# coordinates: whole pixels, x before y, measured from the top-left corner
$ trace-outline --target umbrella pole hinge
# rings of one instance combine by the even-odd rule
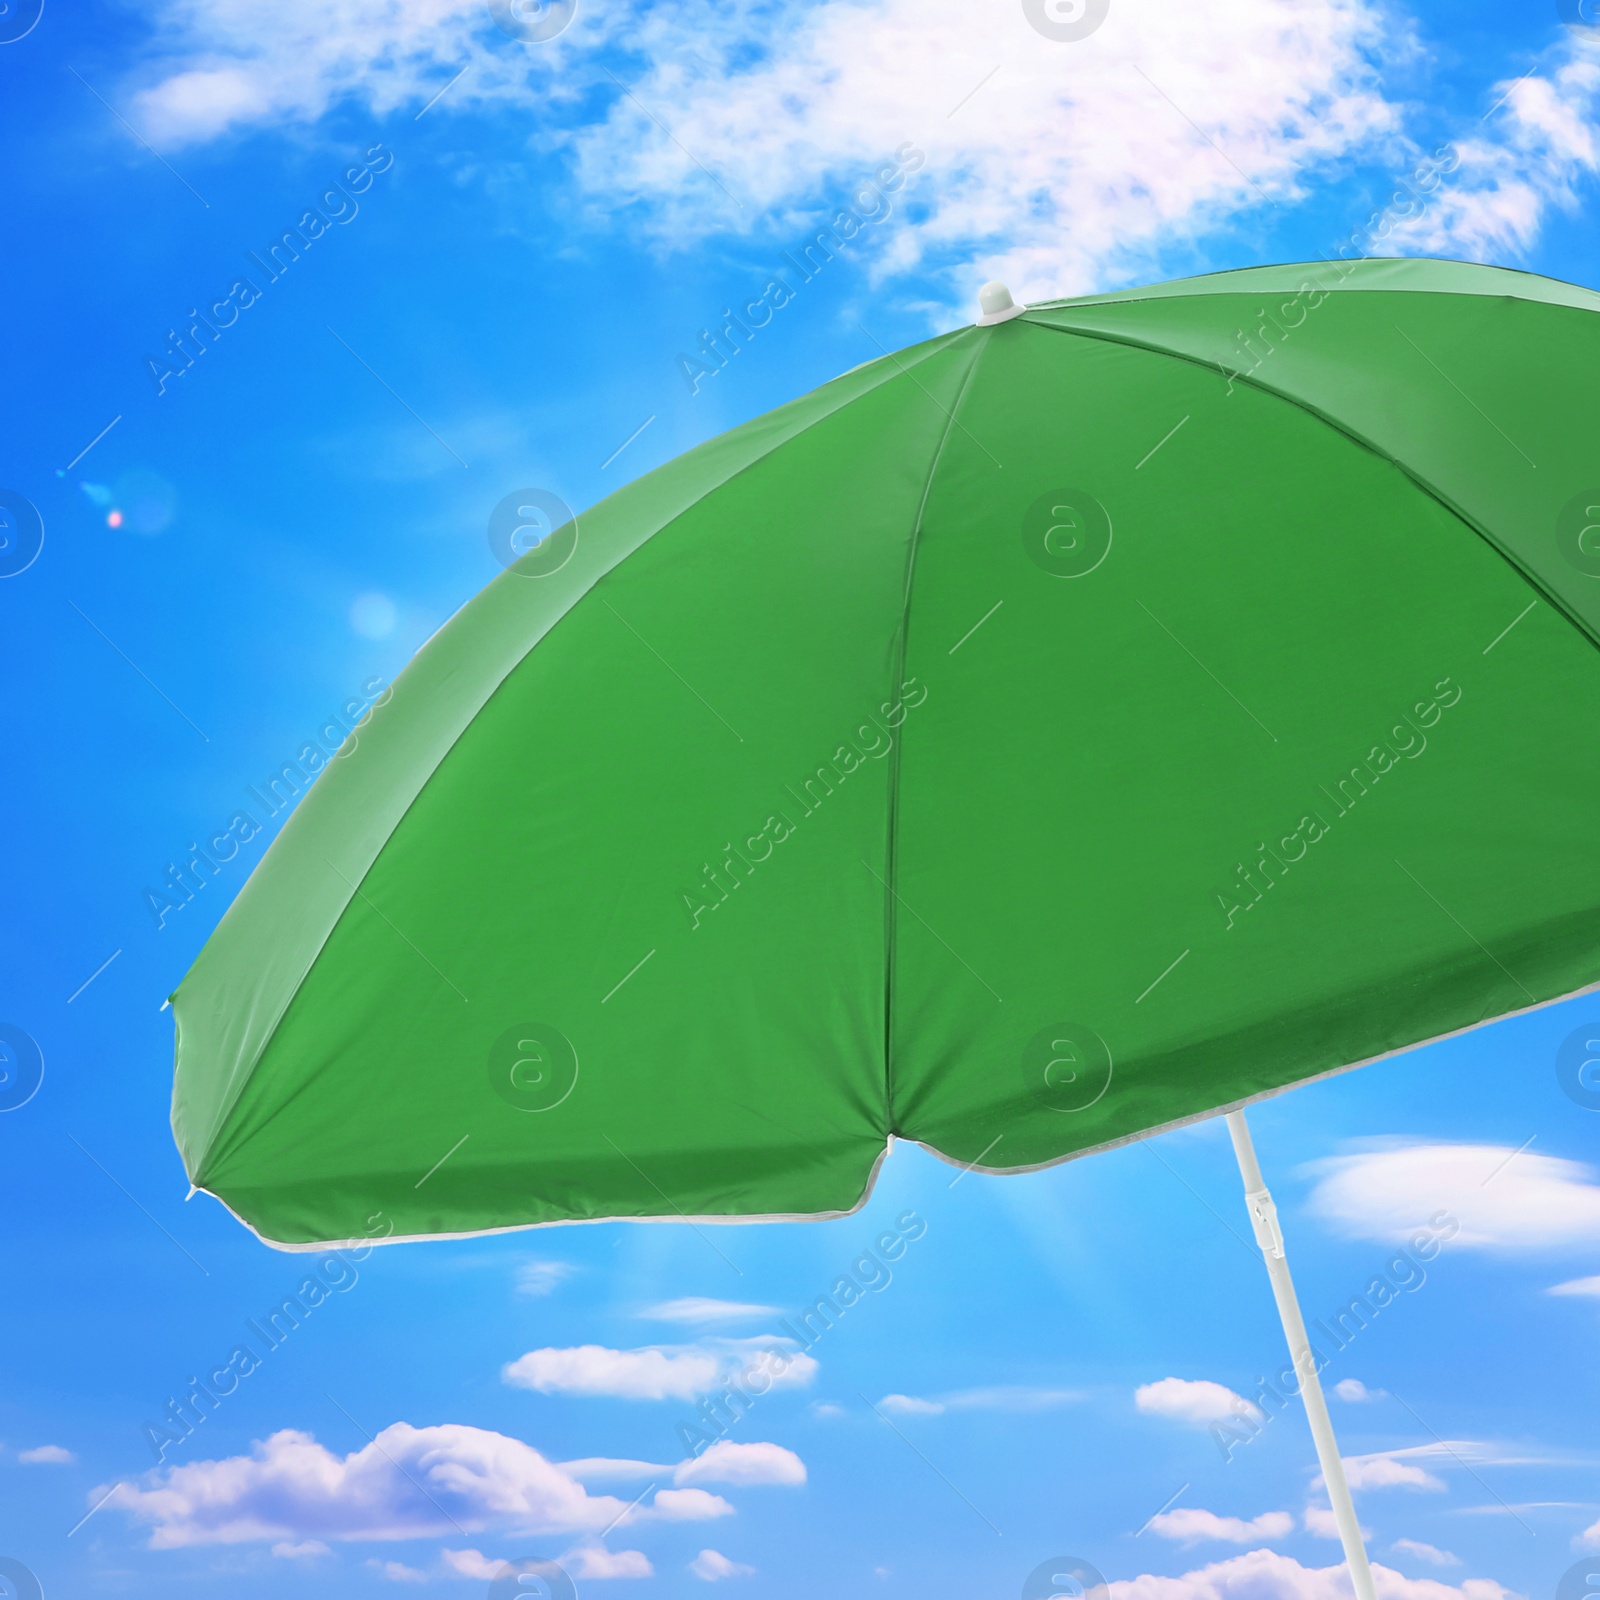
[[[1246,1193],[1246,1201],[1256,1240],[1263,1253],[1275,1259],[1285,1259],[1284,1241],[1274,1202],[1269,1191],[1263,1188]]]

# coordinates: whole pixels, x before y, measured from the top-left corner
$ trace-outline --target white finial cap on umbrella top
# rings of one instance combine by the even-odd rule
[[[1007,286],[996,280],[985,283],[979,290],[980,315],[977,319],[977,325],[984,326],[996,324],[1021,315],[1027,308],[1014,302]]]

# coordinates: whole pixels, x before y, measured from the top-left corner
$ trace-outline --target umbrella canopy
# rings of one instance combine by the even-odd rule
[[[615,1217],[836,1216],[862,1204],[890,1135],[986,1171],[1028,1170],[1194,1118],[1588,987],[1600,979],[1600,654],[1600,457],[1593,444],[1600,296],[1529,275],[1437,261],[1256,269],[1015,311],[873,362],[664,466],[552,533],[462,609],[422,650],[298,807],[178,990],[174,1129],[190,1176],[270,1241],[293,1246]]]

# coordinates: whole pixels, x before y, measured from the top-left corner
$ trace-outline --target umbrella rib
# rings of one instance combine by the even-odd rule
[[[977,980],[1000,1004],[1004,1000],[949,943],[905,899],[898,889],[879,874],[863,859],[862,863],[884,888],[918,920]]]
[[[890,1128],[894,1128],[893,1030],[899,894],[893,883],[898,874],[900,761],[903,739],[895,740],[889,759],[887,811],[884,858],[887,877],[880,877],[863,858],[863,866],[885,886],[884,916],[884,1072],[885,1108]],[[985,339],[976,341],[943,430],[932,454],[908,543],[901,612],[895,644],[894,686],[905,682],[912,595],[922,525],[932,485],[959,408],[989,342]],[[1000,996],[980,977],[979,981],[1000,1001]],[[977,972],[957,956],[975,977]],[[906,371],[896,358],[895,364],[902,372]]]
[[[1003,470],[1003,466],[998,460],[956,417],[955,410],[959,405],[966,386],[965,380],[961,392],[956,396],[955,406],[947,411],[925,387],[900,362],[897,356],[879,341],[864,324],[857,322],[863,331],[896,366],[902,374],[908,378],[948,419],[946,437],[948,436],[949,426],[960,427],[962,431],[999,469]],[[936,452],[934,466],[942,454],[945,441],[943,437]],[[931,484],[932,470],[930,469],[929,480]],[[924,504],[926,499],[926,490],[924,491]],[[973,370],[969,368],[968,378]],[[976,357],[972,366],[976,367]]]

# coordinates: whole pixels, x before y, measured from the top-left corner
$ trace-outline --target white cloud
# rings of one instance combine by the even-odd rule
[[[702,1297],[684,1297],[646,1307],[639,1315],[645,1319],[695,1325],[748,1320],[777,1314],[777,1308],[765,1305],[734,1302]]]
[[[1600,1276],[1592,1276],[1567,1281],[1552,1287],[1545,1292],[1554,1295],[1600,1298]]]
[[[552,1260],[529,1260],[518,1265],[513,1276],[516,1294],[526,1298],[549,1296],[563,1282],[572,1275],[575,1269],[568,1263]]]
[[[479,1581],[489,1582],[495,1579],[505,1564],[505,1560],[487,1557],[475,1549],[456,1550],[444,1547],[440,1552],[443,1563],[451,1571],[460,1576]]]
[[[637,1550],[611,1551],[600,1545],[587,1545],[565,1554],[561,1563],[573,1577],[584,1579],[630,1579],[648,1578],[654,1575],[653,1567],[645,1555]]]
[[[1403,1245],[1441,1211],[1458,1220],[1461,1228],[1449,1248],[1464,1246],[1509,1250],[1589,1246],[1600,1231],[1600,1190],[1589,1167],[1570,1160],[1512,1146],[1399,1142],[1371,1151],[1315,1163],[1312,1169],[1321,1175],[1309,1201],[1313,1211],[1346,1236]]]
[[[923,1398],[894,1393],[882,1397],[879,1403],[882,1410],[904,1415],[935,1415],[942,1414],[946,1408],[943,1403]]]
[[[693,1575],[706,1581],[717,1581],[723,1579],[754,1575],[755,1569],[750,1566],[736,1563],[713,1549],[703,1549],[693,1561],[688,1564],[688,1569]]]
[[[807,1477],[805,1465],[795,1452],[773,1443],[719,1440],[698,1454],[680,1461],[675,1466],[621,1458],[587,1458],[560,1463],[561,1471],[585,1484],[640,1481],[647,1478],[670,1479],[677,1486],[713,1483],[739,1486],[771,1484],[803,1484]]]
[[[1337,1521],[1331,1508],[1317,1505],[1307,1505],[1303,1513],[1304,1526],[1313,1536],[1337,1541],[1340,1537]],[[1358,1525],[1364,1539],[1371,1540],[1372,1529]]]
[[[651,64],[601,125],[577,135],[578,176],[591,195],[643,209],[661,236],[693,241],[764,214],[797,229],[908,142],[927,154],[915,201],[926,210],[914,229],[882,225],[870,236],[884,268],[921,272],[952,257],[979,263],[963,280],[1003,276],[1023,300],[1078,291],[1231,213],[1293,196],[1303,174],[1387,134],[1397,119],[1377,88],[1372,56],[1386,41],[1381,7],[1361,0],[1237,0],[1225,7],[1175,9],[1159,0],[1120,0],[1094,37],[1070,46],[1041,37],[1012,0],[840,0],[808,7],[685,6],[646,48]],[[673,131],[670,139],[649,121],[641,101]]]
[[[578,22],[562,38],[537,48],[511,43],[492,28],[484,7],[469,0],[286,0],[269,14],[245,0],[169,0],[155,11],[154,60],[133,100],[135,119],[150,142],[166,148],[257,126],[313,123],[344,99],[357,100],[380,115],[431,98],[463,64],[471,69],[442,105],[458,107],[494,100],[527,103],[536,88],[546,96],[562,93],[559,74],[574,41],[590,29],[580,6]]]
[[[388,1581],[421,1584],[428,1582],[428,1575],[422,1571],[395,1560],[370,1559],[364,1564]]]
[[[255,1445],[250,1455],[173,1467],[112,1490],[107,1503],[152,1526],[151,1548],[273,1540],[316,1539],[350,1541],[412,1538],[506,1526],[524,1533],[594,1531],[612,1524],[656,1518],[679,1521],[730,1515],[728,1503],[698,1490],[663,1490],[650,1507],[627,1512],[626,1502],[611,1496],[590,1496],[578,1481],[525,1443],[498,1433],[457,1424],[420,1428],[399,1422],[384,1429],[371,1444],[340,1458],[303,1432],[284,1430]],[[103,1487],[90,1493],[91,1505],[107,1492]]]
[[[689,1400],[715,1387],[722,1364],[715,1355],[700,1351],[669,1352],[658,1348],[621,1350],[589,1345],[567,1349],[547,1348],[530,1351],[504,1367],[502,1375],[507,1383],[541,1392],[641,1400],[681,1399]]]
[[[1333,1394],[1341,1400],[1350,1403],[1358,1403],[1374,1401],[1386,1397],[1387,1391],[1369,1389],[1360,1379],[1347,1378],[1341,1380],[1333,1386]]]
[[[1303,1567],[1289,1556],[1263,1549],[1241,1554],[1177,1577],[1145,1575],[1109,1583],[1110,1600],[1348,1600],[1348,1580],[1342,1563],[1321,1569]],[[1510,1590],[1489,1579],[1466,1579],[1458,1588],[1434,1579],[1412,1579],[1376,1563],[1372,1568],[1379,1600],[1517,1600]]]
[[[1584,1530],[1574,1541],[1574,1547],[1591,1550],[1600,1550],[1600,1520]]]
[[[760,1372],[774,1388],[807,1384],[819,1368],[815,1359],[793,1349],[793,1341],[775,1338],[760,1340],[721,1340],[683,1347],[656,1346],[626,1350],[590,1345],[568,1348],[544,1348],[528,1352],[501,1369],[504,1382],[543,1393],[639,1400],[689,1400],[725,1385],[745,1371]],[[781,1363],[770,1359],[771,1351],[781,1352]]]
[[[734,1514],[734,1508],[721,1497],[697,1488],[659,1490],[652,1501],[653,1514],[665,1520],[674,1521],[707,1520]]]
[[[320,1540],[309,1540],[300,1542],[281,1541],[272,1545],[270,1554],[279,1559],[304,1560],[328,1556],[332,1554],[330,1547]]]
[[[507,41],[490,24],[482,0],[282,0],[268,11],[245,0],[158,0],[151,58],[131,88],[131,110],[145,137],[163,149],[253,128],[303,128],[350,100],[382,115],[423,105],[465,68],[430,116],[508,107],[542,148],[563,148],[594,221],[621,218],[672,244],[758,229],[787,244],[835,214],[837,203],[895,151],[914,145],[927,159],[888,223],[868,224],[857,247],[875,275],[913,275],[965,306],[984,277],[1003,276],[1024,301],[1150,276],[1162,257],[1247,213],[1298,201],[1318,175],[1369,160],[1409,169],[1402,104],[1386,99],[1377,66],[1417,53],[1406,19],[1382,0],[1236,0],[1222,8],[1173,7],[1164,0],[1119,0],[1094,36],[1070,45],[1042,38],[1013,0],[684,0],[674,7],[580,5],[569,29],[543,45]],[[1504,103],[1456,142],[1462,163],[1422,212],[1374,247],[1495,259],[1523,252],[1599,167],[1600,47],[1582,30],[1565,30],[1531,77],[1491,89]],[[626,94],[611,76],[620,47],[631,59]]]
[[[739,0],[686,0],[676,7],[580,6],[574,24],[549,44],[521,46],[499,38],[477,0],[283,0],[268,13],[244,0],[165,0],[159,9],[156,59],[132,105],[145,136],[163,148],[250,127],[310,123],[350,98],[383,113],[425,102],[463,65],[469,69],[430,115],[440,117],[499,103],[533,114],[558,102],[565,126],[538,136],[568,143],[576,180],[599,216],[625,213],[663,239],[685,243],[758,225],[792,232],[908,143],[925,151],[916,225],[872,228],[869,245],[884,270],[928,276],[954,260],[963,291],[998,273],[1025,299],[1070,292],[1143,268],[1164,245],[1198,236],[1234,213],[1296,198],[1306,176],[1391,137],[1400,115],[1383,97],[1373,61],[1400,48],[1380,0],[1237,0],[1223,8],[1172,7],[1163,0],[1120,0],[1094,37],[1068,46],[1037,34],[1014,0],[843,0],[754,6]],[[635,58],[625,95],[605,73],[619,44]],[[574,133],[571,122],[597,89],[604,108]]]
[[[1265,1512],[1250,1520],[1219,1515],[1198,1508],[1180,1508],[1158,1514],[1150,1520],[1149,1529],[1161,1537],[1187,1545],[1207,1541],[1217,1541],[1242,1544],[1258,1539],[1273,1540],[1285,1538],[1294,1530],[1294,1519],[1290,1513],[1281,1511]]]
[[[1363,1490],[1402,1487],[1439,1491],[1445,1487],[1442,1481],[1413,1462],[1397,1459],[1398,1453],[1380,1453],[1372,1455],[1342,1459],[1347,1481],[1351,1490]],[[1321,1483],[1320,1474],[1316,1483]]]
[[[1524,254],[1537,238],[1551,211],[1576,209],[1579,183],[1600,169],[1600,143],[1595,132],[1600,105],[1600,48],[1582,29],[1564,30],[1538,72],[1494,87],[1490,104],[1500,102],[1479,127],[1457,142],[1461,166],[1438,191],[1429,210],[1394,232],[1392,241],[1409,251],[1500,261]]]
[[[1391,1547],[1394,1551],[1407,1554],[1436,1566],[1442,1567],[1461,1566],[1460,1558],[1449,1552],[1427,1543],[1406,1538],[1401,1538],[1394,1541]]]
[[[1140,1411],[1200,1426],[1230,1419],[1247,1418],[1255,1422],[1262,1418],[1259,1409],[1225,1386],[1208,1380],[1195,1381],[1169,1377],[1139,1387],[1135,1392],[1135,1404]]]
[[[47,1444],[33,1448],[20,1451],[18,1458],[21,1463],[34,1464],[68,1465],[74,1463],[77,1459],[74,1453],[64,1447],[52,1444]]]
[[[681,1462],[673,1474],[675,1484],[714,1483],[737,1486],[768,1484],[796,1485],[806,1483],[806,1468],[798,1454],[776,1444],[763,1442],[739,1443],[722,1439],[712,1444],[699,1455]]]

